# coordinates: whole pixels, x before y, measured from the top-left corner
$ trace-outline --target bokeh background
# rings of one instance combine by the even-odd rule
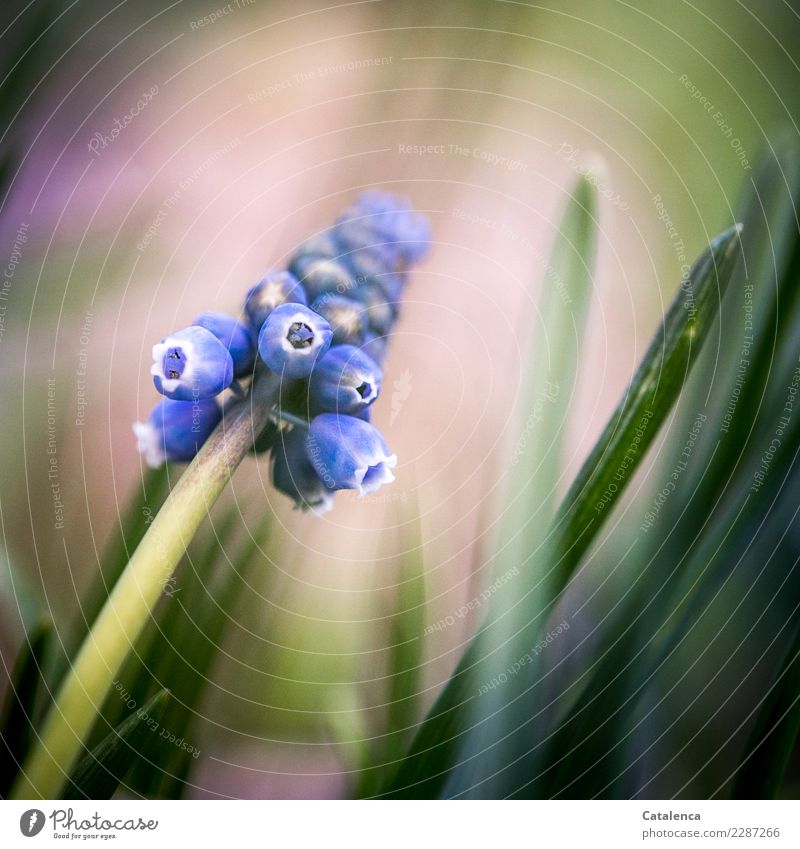
[[[0,152],[14,176],[0,213],[2,406],[0,645],[6,667],[36,609],[49,609],[58,628],[73,622],[103,546],[142,471],[130,428],[157,400],[149,376],[150,346],[205,308],[237,312],[247,287],[305,236],[328,225],[360,189],[376,185],[406,194],[432,221],[434,249],[413,277],[374,418],[399,458],[397,483],[360,503],[345,493],[324,519],[302,515],[270,487],[265,465],[251,459],[239,471],[226,501],[241,510],[243,536],[269,511],[277,518],[261,568],[236,607],[190,734],[200,753],[188,795],[222,797],[348,796],[387,715],[386,657],[402,582],[402,556],[418,532],[425,565],[427,624],[449,617],[491,580],[483,556],[516,431],[513,414],[528,333],[541,331],[536,308],[555,231],[576,175],[591,167],[602,196],[599,255],[581,377],[572,398],[564,489],[613,409],[688,263],[715,233],[728,226],[762,147],[797,127],[800,99],[796,48],[800,35],[797,3],[775,0],[496,2],[232,2],[40,3],[4,5],[0,44],[19,64],[2,82],[15,96],[12,122],[2,128]],[[420,633],[425,658],[418,712],[431,704],[481,617],[479,609],[434,633]],[[625,541],[625,513],[594,564],[614,562]],[[704,795],[725,773],[725,763],[688,786],[686,795]],[[720,742],[741,717],[734,699],[717,731]],[[655,796],[677,781],[674,763],[650,790]],[[684,736],[702,717],[703,701],[685,717]],[[36,62],[23,61],[37,37]]]

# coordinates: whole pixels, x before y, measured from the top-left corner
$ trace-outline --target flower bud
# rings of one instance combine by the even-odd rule
[[[418,261],[429,251],[430,241],[430,226],[427,219],[414,211],[407,199],[388,192],[377,190],[369,190],[362,193],[340,219],[339,225],[345,220],[357,221],[373,235],[373,244],[384,242],[392,246],[400,261],[407,265]],[[338,236],[342,242],[349,241],[351,247],[354,236]]]
[[[137,447],[150,467],[156,468],[166,461],[187,462],[194,457],[223,416],[215,398],[193,401],[181,401],[164,398],[155,406],[146,422],[135,422],[132,427],[137,440]]]
[[[331,490],[327,488],[317,474],[306,453],[306,433],[304,429],[295,428],[290,431],[281,431],[273,446],[272,482],[277,489],[294,500],[296,506],[303,510],[310,510],[318,514],[326,513],[333,507],[333,498]]]
[[[366,221],[360,218],[343,218],[337,224],[335,232],[337,239],[341,246],[342,258],[351,266],[358,267],[360,263],[373,263],[376,273],[394,270],[401,264],[402,257],[392,237],[376,230]]]
[[[392,470],[396,465],[396,455],[390,454],[381,433],[371,424],[354,417],[326,413],[316,416],[311,422],[306,441],[306,449],[308,457],[317,474],[329,490],[356,489],[361,496],[376,491],[381,485],[394,481]]]
[[[174,400],[193,401],[213,397],[229,386],[233,380],[233,360],[228,350],[210,331],[198,326],[190,326],[170,335],[152,348],[153,363],[151,371],[156,389],[162,394]]]
[[[385,262],[371,250],[362,249],[353,252],[345,257],[358,285],[371,282],[379,284],[389,301],[399,301],[402,296],[406,281],[406,272],[392,270]]]
[[[303,287],[294,275],[290,271],[272,270],[250,289],[246,295],[244,309],[253,332],[259,332],[264,322],[272,311],[279,306],[286,303],[297,303],[306,305],[308,301]]]
[[[290,379],[302,378],[310,374],[318,357],[325,353],[331,344],[332,332],[329,324],[324,318],[304,305],[291,303],[275,308],[264,323],[258,338],[258,351],[265,363],[276,373]]]
[[[367,407],[377,399],[381,388],[382,372],[372,359],[355,346],[349,345],[339,345],[332,348],[317,361],[309,381],[309,397],[313,408],[319,411],[336,412],[351,415]]]
[[[361,350],[371,358],[377,364],[382,365],[384,361],[388,345],[388,338],[383,335],[379,335],[369,330],[365,335],[365,338],[361,345]]]
[[[360,345],[364,339],[367,330],[368,322],[363,306],[352,298],[331,294],[319,296],[311,305],[311,309],[323,316],[329,323],[333,332],[332,345]]]
[[[340,246],[334,234],[333,230],[324,230],[313,235],[301,242],[293,253],[291,263],[302,256],[314,256],[328,258],[333,258],[337,257],[340,251]]]
[[[293,262],[291,270],[302,283],[310,302],[328,293],[346,294],[354,289],[357,284],[351,273],[344,263],[336,259],[327,258],[316,256],[302,256]]]
[[[201,314],[193,321],[193,325],[203,327],[210,332],[228,349],[233,361],[234,377],[239,378],[247,375],[252,372],[256,354],[255,345],[249,328],[228,314],[218,312],[208,311]]]
[[[391,232],[397,250],[404,264],[408,265],[416,263],[423,259],[430,249],[431,235],[430,225],[428,219],[412,210],[408,210],[398,217]]]
[[[381,335],[386,335],[390,333],[397,318],[397,304],[389,300],[380,285],[376,282],[367,282],[358,286],[353,292],[351,297],[360,303],[364,308],[369,327],[375,332]]]

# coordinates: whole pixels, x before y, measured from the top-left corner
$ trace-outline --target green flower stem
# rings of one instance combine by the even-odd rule
[[[166,583],[185,552],[187,546],[254,440],[253,422],[264,422],[274,401],[277,378],[267,375],[256,380],[248,397],[235,403],[226,413],[223,420],[181,477],[153,521],[112,591],[80,649],[47,715],[34,745],[10,794],[15,799],[56,799],[72,768],[82,753],[98,712],[132,646],[148,621]]]

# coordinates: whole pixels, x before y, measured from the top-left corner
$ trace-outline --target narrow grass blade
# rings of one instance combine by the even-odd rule
[[[716,306],[726,287],[737,255],[739,228],[735,226],[715,239],[694,266],[669,310],[630,387],[568,493],[558,513],[554,529],[555,571],[551,592],[557,592],[565,586],[639,464],[677,396],[715,316]],[[393,796],[430,796],[438,793],[458,756],[458,740],[467,726],[468,705],[474,698],[475,665],[480,659],[479,634],[469,647],[457,669],[418,734],[392,786]]]
[[[23,637],[27,633],[32,633],[48,615],[40,586],[36,588],[22,567],[17,563],[10,545],[0,549],[0,603],[4,604],[9,612],[13,611],[15,615],[6,615],[5,627],[18,633]]]
[[[660,526],[667,530],[674,528],[673,536],[693,539],[720,498],[734,491],[741,462],[751,451],[764,428],[772,426],[775,397],[785,386],[774,378],[790,371],[797,356],[791,330],[800,291],[796,284],[800,271],[800,246],[798,216],[800,205],[800,146],[794,138],[778,143],[764,158],[744,200],[742,247],[743,262],[737,264],[731,284],[732,296],[725,301],[720,316],[720,350],[706,350],[694,379],[684,416],[676,422],[675,430],[685,442],[685,433],[693,428],[700,412],[712,420],[704,424],[686,471],[682,474],[676,496],[667,502]],[[664,535],[655,530],[649,536],[653,551],[661,545]],[[693,509],[685,510],[687,498],[692,500]]]
[[[670,657],[692,634],[698,619],[737,570],[752,576],[751,588],[794,517],[772,507],[782,488],[791,492],[793,485],[778,470],[792,469],[799,434],[787,430],[772,464],[774,474],[756,500],[750,490],[765,447],[772,442],[778,411],[791,384],[797,356],[794,329],[798,294],[796,282],[800,269],[797,206],[800,196],[800,168],[796,141],[772,148],[751,186],[743,216],[742,261],[736,266],[720,316],[720,349],[704,351],[696,369],[685,410],[673,429],[679,436],[664,461],[664,469],[682,469],[675,489],[663,509],[649,514],[645,539],[651,558],[639,555],[643,565],[619,606],[616,624],[599,640],[600,658],[586,657],[587,672],[574,683],[580,694],[540,758],[540,792],[549,795],[567,786],[568,794],[583,798],[597,794],[625,796],[638,791],[626,746],[636,728],[630,714]],[[705,422],[686,463],[686,434],[696,430],[700,412]],[[763,557],[751,550],[757,542],[765,549]],[[692,656],[706,650],[705,641]],[[776,542],[768,542],[773,527]],[[780,406],[767,399],[776,395]]]
[[[568,412],[576,385],[592,288],[598,237],[598,198],[595,178],[588,174],[577,179],[560,225],[545,273],[541,310],[542,324],[531,331],[526,361],[522,364],[526,388],[517,414],[520,421],[520,432],[511,458],[507,496],[502,518],[502,554],[509,539],[518,540],[518,547],[525,556],[536,550],[555,511],[557,486],[561,473]],[[529,569],[525,574],[528,588],[537,578]]]
[[[800,422],[796,422],[774,459],[776,469],[784,470],[772,478],[772,485],[754,494],[740,486],[740,500],[729,503],[687,553],[678,559],[683,578],[675,589],[674,573],[642,585],[641,591],[633,593],[617,615],[618,627],[610,629],[612,636],[602,642],[603,654],[592,663],[579,697],[550,739],[537,764],[539,795],[579,798],[629,796],[641,789],[631,785],[635,760],[625,750],[637,726],[635,718],[638,703],[682,645],[692,645],[693,639],[704,639],[690,654],[701,657],[709,647],[706,639],[694,636],[703,617],[737,570],[747,575],[748,588],[755,591],[766,570],[780,573],[778,580],[783,587],[793,571],[785,567],[791,560],[792,540],[784,541],[786,528],[796,521],[798,508],[784,493],[794,491],[799,480],[795,470],[800,446]],[[713,642],[735,636],[723,625],[715,628]],[[732,662],[735,653],[732,647],[725,662]],[[651,729],[658,717],[651,708]],[[747,600],[738,598],[735,606],[740,607]],[[752,619],[762,614],[755,610]]]
[[[134,551],[146,533],[150,523],[167,497],[169,490],[170,474],[177,475],[177,471],[166,464],[156,469],[147,468],[143,470],[142,485],[136,489],[118,518],[118,523],[112,532],[89,584],[83,595],[77,614],[67,630],[67,635],[57,643],[47,676],[51,692],[55,692],[69,668],[71,658],[79,648]],[[105,732],[105,728],[94,729],[95,743]]]
[[[615,625],[608,629],[608,638],[601,640],[602,654],[591,661],[580,696],[548,740],[536,764],[536,791],[539,796],[572,798],[629,797],[642,788],[634,782],[636,761],[627,750],[640,721],[637,706],[678,650],[703,639],[690,654],[701,657],[708,647],[698,624],[735,570],[758,574],[765,562],[786,563],[785,552],[773,548],[768,539],[776,530],[767,526],[760,535],[753,532],[772,499],[764,493],[758,498],[731,509],[727,521],[716,523],[681,565],[695,580],[678,602],[671,601],[672,584],[663,581],[657,590],[633,593],[617,615]],[[656,738],[667,730],[657,724],[656,704],[650,715],[650,736]],[[787,515],[784,511],[771,516],[774,527],[786,529]],[[713,640],[736,639],[730,629],[717,628]],[[733,660],[733,647],[727,661]]]
[[[716,317],[718,308],[738,256],[740,227],[736,226],[716,237],[694,265],[667,313],[628,389],[564,499],[556,521],[557,587],[564,587],[628,484],[680,392]]]
[[[141,707],[137,709],[113,730],[100,744],[90,751],[80,760],[71,774],[66,789],[65,798],[110,799],[135,763],[152,757],[158,737],[158,728],[169,701],[169,691],[163,689]]]
[[[480,638],[481,661],[473,671],[473,689],[481,695],[470,703],[468,726],[458,764],[450,773],[444,795],[503,798],[513,795],[529,774],[530,727],[537,669],[532,650],[546,618],[553,595],[550,586],[547,533],[555,511],[555,498],[563,461],[563,450],[570,406],[576,384],[591,291],[597,243],[597,180],[588,175],[578,179],[562,220],[545,275],[542,303],[542,329],[533,331],[524,373],[531,376],[519,416],[521,427],[511,459],[506,502],[498,524],[500,531],[493,558],[495,590]]]
[[[46,657],[52,638],[52,623],[44,620],[28,635],[14,666],[6,699],[0,720],[0,798],[6,798],[10,786],[30,746],[38,714],[42,704],[43,674]]]
[[[0,61],[0,215],[6,208],[6,202],[11,191],[19,159],[19,118],[26,102],[48,71],[50,46],[52,42],[49,31],[54,22],[54,3],[50,0],[37,3],[30,14],[21,14],[13,27],[5,31],[4,49]]]
[[[50,0],[36,4],[32,14],[20,18],[15,27],[24,31],[8,35],[17,48],[5,54],[0,79],[0,125],[4,130],[8,127],[30,92],[30,86],[39,82],[46,68],[46,59],[49,37],[49,30],[53,22],[55,4]]]
[[[11,184],[17,167],[17,157],[13,151],[7,151],[4,153],[0,153],[0,210],[4,207],[11,188]]]

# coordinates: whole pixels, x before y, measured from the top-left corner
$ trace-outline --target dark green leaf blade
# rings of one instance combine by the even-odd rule
[[[750,737],[740,762],[737,779],[733,791],[733,797],[738,799],[775,798],[800,731],[800,626],[797,629],[759,712]]]
[[[629,480],[674,402],[714,320],[718,303],[728,283],[737,255],[740,227],[733,227],[716,238],[694,265],[685,284],[671,306],[627,392],[569,491],[558,513],[554,530],[554,550],[557,554],[555,590],[563,589]],[[459,738],[463,732],[468,705],[474,695],[473,668],[481,656],[476,647],[480,634],[474,639],[416,737],[392,785],[389,795],[400,797],[427,797],[438,794],[456,758]],[[604,498],[604,515],[597,518],[593,509],[611,481],[615,483],[614,491]],[[621,482],[613,481],[621,462],[628,456]],[[694,309],[686,309],[687,288],[691,294]],[[636,432],[645,416],[648,423],[642,434]],[[631,455],[627,454],[635,436],[636,451]]]
[[[794,330],[798,293],[796,283],[800,261],[796,205],[800,196],[800,167],[796,139],[789,139],[770,148],[744,199],[742,251],[744,261],[737,265],[720,316],[720,348],[707,347],[697,365],[684,409],[673,427],[679,436],[663,460],[665,469],[674,469],[685,457],[685,435],[694,429],[699,410],[707,417],[699,440],[670,500],[651,523],[645,541],[651,555],[638,554],[640,566],[618,603],[613,625],[605,629],[597,656],[586,658],[586,670],[574,683],[573,703],[547,743],[539,759],[540,793],[588,798],[595,795],[628,796],[639,791],[644,779],[636,774],[632,741],[639,725],[632,717],[645,693],[652,692],[682,648],[699,638],[705,613],[736,573],[751,575],[752,588],[777,550],[784,565],[796,558],[784,534],[795,518],[794,500],[781,495],[797,485],[782,473],[795,467],[799,423],[792,421],[773,460],[773,473],[759,494],[750,490],[765,448],[774,436],[776,404],[764,402],[770,394],[780,402],[791,382],[797,356]],[[649,723],[671,724],[672,716],[650,711]],[[705,640],[687,655],[694,660],[701,658],[710,644]],[[724,640],[730,632],[713,629]]]
[[[680,288],[629,387],[565,497],[556,520],[557,585],[564,588],[629,482],[684,385],[688,374],[716,317],[719,305],[738,257],[740,228],[738,224],[716,237],[696,262]]]
[[[742,464],[760,433],[773,427],[771,412],[786,383],[782,376],[791,373],[797,351],[792,343],[792,328],[800,290],[796,284],[800,269],[800,247],[797,212],[800,202],[800,146],[795,136],[780,141],[766,152],[743,200],[742,262],[738,264],[730,287],[737,295],[726,299],[720,314],[720,350],[707,349],[695,374],[683,415],[676,419],[675,432],[682,434],[693,427],[699,410],[720,421],[707,423],[693,453],[692,463],[680,479],[681,496],[667,502],[661,527],[689,540],[696,535],[719,500],[736,491]],[[650,533],[654,552],[663,544],[663,533]],[[685,510],[685,500],[691,498],[693,509]],[[715,375],[710,387],[705,373]]]
[[[140,708],[138,708],[112,731],[109,735],[79,761],[70,777],[65,795],[69,798],[110,799],[134,764],[143,759],[148,759],[153,749],[152,741],[157,740],[160,723],[169,701],[169,692],[165,689],[159,692]]]
[[[107,597],[148,528],[150,523],[168,495],[170,484],[170,475],[176,475],[176,468],[167,463],[156,469],[148,468],[144,470],[141,487],[137,487],[135,494],[126,507],[102,557],[101,568],[82,605],[81,621],[77,628],[78,633],[74,637],[76,644],[80,643],[102,607]]]

